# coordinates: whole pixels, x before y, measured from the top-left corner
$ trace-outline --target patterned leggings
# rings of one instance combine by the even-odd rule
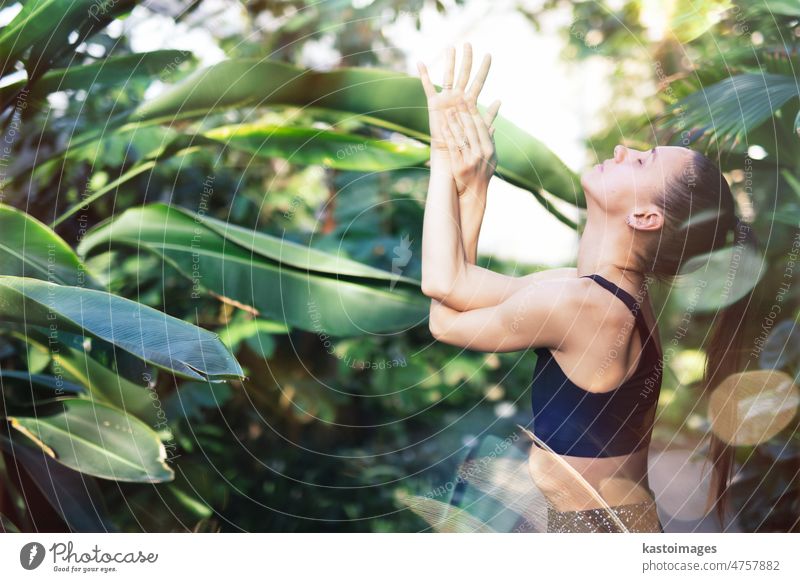
[[[615,532],[621,531],[619,527],[608,514],[608,510],[602,509],[592,509],[573,511],[559,511],[550,506],[548,512],[547,532],[560,533]],[[614,506],[610,508],[630,532],[643,533],[664,533],[663,527],[658,516],[654,500],[644,502]]]

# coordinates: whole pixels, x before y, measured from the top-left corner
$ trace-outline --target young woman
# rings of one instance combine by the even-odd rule
[[[756,244],[748,227],[737,219],[732,193],[720,171],[703,155],[684,147],[660,146],[641,152],[618,144],[611,157],[580,176],[587,203],[587,220],[581,236],[576,268],[551,269],[519,277],[507,276],[476,266],[477,241],[485,207],[487,187],[496,166],[492,124],[499,108],[498,100],[481,115],[475,105],[491,64],[487,54],[468,88],[473,52],[466,42],[459,77],[454,82],[455,48],[449,46],[442,89],[436,90],[423,63],[417,63],[428,104],[431,135],[431,172],[423,226],[422,290],[431,300],[429,328],[438,341],[479,351],[504,352],[535,348],[538,357],[531,389],[534,443],[528,467],[535,483],[548,499],[548,531],[601,531],[619,518],[630,531],[662,531],[647,478],[647,454],[661,383],[663,360],[657,326],[647,291],[650,278],[671,281],[687,258],[725,246],[731,229],[746,243]],[[736,308],[722,315],[709,347],[706,386],[713,386],[732,370],[730,331],[738,326]],[[712,434],[710,452],[717,487],[712,488],[720,517],[731,468],[731,448]],[[552,467],[564,467],[588,488],[589,494],[574,494],[562,478],[553,478]],[[609,505],[616,515],[609,520]]]

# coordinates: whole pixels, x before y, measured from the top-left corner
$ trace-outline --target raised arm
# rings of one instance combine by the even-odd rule
[[[535,281],[574,277],[575,269],[554,269],[521,276],[504,275],[476,265],[478,239],[485,209],[488,186],[496,165],[492,123],[499,107],[499,101],[494,102],[482,116],[477,109],[477,97],[488,72],[490,59],[487,55],[470,88],[466,89],[472,58],[471,46],[465,42],[462,67],[458,82],[453,86],[455,50],[449,46],[442,92],[438,92],[430,80],[425,65],[419,62],[420,77],[427,97],[431,132],[431,172],[423,233],[423,293],[453,309],[462,311],[497,305],[518,290]],[[458,148],[464,142],[466,147]]]
[[[459,296],[458,288],[463,287],[468,265],[462,239],[457,188],[451,165],[451,150],[455,148],[447,128],[447,118],[462,99],[465,92],[477,94],[488,71],[489,60],[485,59],[482,71],[466,91],[471,64],[471,49],[465,57],[458,79],[454,86],[455,47],[448,47],[442,91],[437,91],[427,73],[427,69],[423,63],[418,63],[422,85],[426,95],[431,135],[431,169],[423,223],[422,266],[422,290],[428,296],[438,298],[455,291]]]

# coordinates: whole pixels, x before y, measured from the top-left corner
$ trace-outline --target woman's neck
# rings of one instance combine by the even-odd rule
[[[633,291],[642,289],[645,278],[638,265],[638,255],[635,251],[638,244],[634,237],[634,230],[624,227],[609,223],[610,218],[606,215],[594,216],[590,213],[579,243],[577,266],[577,276],[599,274],[636,296]]]

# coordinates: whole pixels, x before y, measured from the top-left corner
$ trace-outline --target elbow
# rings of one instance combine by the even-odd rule
[[[429,316],[428,327],[429,331],[432,337],[437,340],[439,339],[438,334],[438,328],[435,323],[433,315],[431,314],[430,318]]]
[[[442,336],[441,335],[443,310],[441,305],[435,300],[433,300],[429,311],[428,326],[429,331],[434,339],[440,340]]]
[[[459,285],[452,285],[448,288],[439,282],[433,283],[429,280],[423,280],[421,286],[422,293],[429,298],[437,301],[452,309],[462,311],[468,308],[468,302],[462,299]]]
[[[441,301],[447,293],[442,292],[441,286],[429,278],[423,278],[421,284],[421,289],[423,294],[431,299],[435,299]]]
[[[428,323],[428,328],[430,333],[433,338],[438,340],[439,328],[438,322],[438,318],[436,314],[437,310],[433,301],[429,312]]]
[[[423,278],[421,284],[421,290],[424,295],[432,299],[436,299],[437,292],[428,279]]]

